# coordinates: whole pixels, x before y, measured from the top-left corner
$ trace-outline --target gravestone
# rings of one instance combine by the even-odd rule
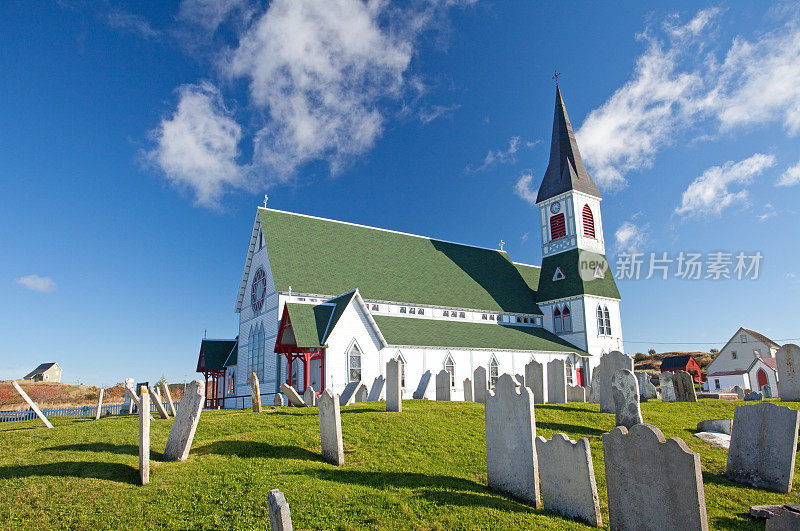
[[[97,407],[96,413],[95,420],[99,420],[101,416],[102,406],[104,393],[104,389],[102,387],[99,391]]]
[[[536,429],[534,411],[533,393],[526,387],[522,386],[509,374],[503,374],[498,380],[494,389],[486,393],[485,413],[487,480],[489,488],[517,499],[536,507],[541,506],[537,457],[534,440]]]
[[[568,518],[581,520],[597,527],[601,526],[602,522],[589,442],[587,438],[581,438],[577,442],[570,440],[564,433],[557,433],[549,441],[541,436],[536,437],[536,448],[544,509]]]
[[[575,402],[582,403],[586,402],[586,388],[582,386],[567,385],[567,402]]]
[[[386,387],[386,410],[389,412],[402,412],[402,399],[401,376],[402,369],[401,360],[393,359],[388,361],[386,372],[387,376]]]
[[[615,421],[617,426],[624,426],[629,429],[634,425],[643,423],[640,407],[640,397],[637,380],[633,373],[627,369],[623,369],[616,372],[612,378],[612,388],[615,404]]]
[[[800,401],[800,347],[794,344],[786,344],[778,349],[776,354],[778,378],[778,395],[782,401],[791,401],[795,402]]]
[[[150,407],[150,398],[148,390],[145,386],[141,386],[141,399],[139,413],[139,466],[140,480],[142,485],[147,485],[149,482],[150,460],[150,417],[149,413]]]
[[[299,407],[307,407],[303,399],[295,389],[290,385],[286,383],[281,383],[280,389],[286,396],[289,402],[292,406]]]
[[[466,378],[463,383],[464,397],[464,401],[469,402],[474,402],[472,382],[470,378]]]
[[[694,436],[705,441],[714,446],[726,449],[729,449],[731,436],[723,433],[706,431],[701,431],[694,434]]]
[[[360,381],[354,381],[348,383],[345,387],[340,396],[339,400],[342,407],[352,404],[355,400],[356,396],[356,392],[358,388],[361,383]]]
[[[418,387],[412,395],[414,399],[421,399],[425,398],[430,382],[431,376],[431,371],[425,371],[422,375]]]
[[[354,402],[367,402],[368,400],[369,391],[366,385],[362,382],[356,387],[354,395]]]
[[[473,397],[476,403],[486,403],[486,393],[488,389],[488,383],[486,367],[480,366],[473,371]]]
[[[650,380],[649,374],[643,371],[639,371],[634,373],[636,377],[639,388],[640,398],[640,402],[645,402],[650,399],[657,399],[657,390]]]
[[[762,393],[756,391],[752,391],[748,393],[743,397],[744,402],[745,401],[760,401],[764,398]]]
[[[758,404],[739,406],[735,408],[730,446],[725,475],[730,479],[739,483],[786,493],[791,491],[795,465],[795,460],[800,422],[800,412],[785,406],[778,406],[772,403],[766,402]]]
[[[205,399],[204,384],[201,380],[194,380],[187,385],[180,403],[177,414],[171,427],[163,457],[165,461],[185,461],[188,457],[197,426],[199,422]]]
[[[375,401],[379,401],[384,399],[385,378],[381,375],[376,377],[369,392],[367,400],[371,402]]]
[[[515,377],[518,382],[523,386],[525,386],[525,378],[524,374],[515,374]]]
[[[545,403],[544,388],[544,370],[543,365],[535,360],[531,360],[525,367],[525,384],[533,392],[535,404],[541,404]]]
[[[269,492],[267,499],[271,531],[293,531],[290,508],[283,493],[279,489],[274,489]]]
[[[450,377],[450,373],[444,369],[436,374],[436,401],[452,401],[452,391]]]
[[[800,512],[796,512],[792,510],[783,510],[781,513],[770,518],[766,522],[765,531],[797,531],[800,527]]]
[[[697,400],[694,382],[692,375],[685,371],[675,371],[673,377],[673,384],[675,391],[676,401],[681,402],[696,402]]]
[[[547,376],[548,398],[547,402],[553,404],[560,404],[567,403],[566,394],[566,376],[565,361],[561,359],[553,359],[547,365]]]
[[[284,406],[285,405],[283,395],[279,393],[276,393],[274,398],[273,401],[273,406],[280,407]]]
[[[262,403],[260,393],[260,387],[258,378],[256,373],[252,371],[250,378],[251,396],[252,410],[258,413],[262,412]]]
[[[736,393],[738,397],[738,399],[744,399],[745,393],[744,389],[737,385],[733,388],[732,392]]]
[[[303,401],[306,406],[316,406],[316,394],[313,388],[310,386],[305,389],[303,396]]]
[[[699,422],[697,425],[696,431],[701,432],[713,432],[722,433],[730,435],[732,434],[732,419],[712,419]]]
[[[159,415],[163,419],[168,419],[169,416],[164,406],[153,388],[148,384],[146,387],[146,394],[143,390],[142,395],[148,394],[150,398],[153,402]]]
[[[592,383],[592,390],[597,384],[596,398],[600,406],[600,411],[606,413],[615,413],[615,406],[611,381],[615,373],[620,370],[625,369],[633,372],[633,359],[619,351],[613,351],[601,356],[600,362],[598,366],[594,371]]]
[[[668,371],[660,373],[661,398],[663,402],[676,402],[677,400],[675,389],[673,381],[674,373]]]
[[[694,452],[679,438],[666,439],[658,428],[649,424],[636,424],[629,430],[622,426],[618,426],[608,433],[603,433],[603,447],[610,526],[614,530],[649,530],[680,529],[709,530],[708,525],[700,459],[700,455]]]
[[[322,456],[328,462],[335,465],[340,466],[344,464],[340,409],[340,397],[332,393],[331,389],[327,389],[321,393],[318,401],[320,432],[321,440]]]
[[[165,380],[161,385],[163,396],[167,403],[167,407],[172,417],[176,416],[176,412],[172,397],[168,385]]]

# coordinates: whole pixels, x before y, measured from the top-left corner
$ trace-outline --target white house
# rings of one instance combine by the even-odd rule
[[[745,389],[750,389],[764,392],[768,396],[776,396],[778,377],[775,355],[780,345],[756,331],[741,327],[731,338],[720,351],[717,356],[707,367],[708,384],[711,392],[727,391],[737,385]]]

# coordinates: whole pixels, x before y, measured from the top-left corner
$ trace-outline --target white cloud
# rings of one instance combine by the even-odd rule
[[[16,283],[30,290],[45,293],[55,291],[57,287],[55,282],[49,277],[41,277],[35,274],[25,276],[15,279]]]
[[[649,224],[636,224],[631,221],[627,221],[618,227],[614,234],[615,238],[615,247],[617,253],[624,252],[632,253],[641,251],[648,238],[649,232]]]
[[[459,104],[455,104],[448,106],[434,105],[429,108],[420,110],[419,116],[420,120],[423,124],[427,124],[435,120],[440,117],[453,112],[461,107]]]
[[[537,189],[532,186],[533,182],[533,173],[529,170],[525,170],[521,174],[514,187],[514,193],[533,206],[535,204],[537,196]]]
[[[214,206],[227,187],[244,187],[243,170],[237,163],[238,147],[242,134],[240,125],[234,120],[226,107],[218,90],[208,82],[197,85],[184,85],[178,89],[179,99],[177,110],[169,118],[164,118],[154,134],[157,146],[146,155],[150,161],[158,165],[169,180],[179,186],[187,186],[194,191],[197,203],[206,206]]]
[[[517,159],[517,154],[521,146],[529,149],[537,145],[541,141],[523,141],[520,136],[514,136],[509,139],[507,149],[489,150],[480,166],[476,167],[468,164],[466,171],[470,173],[478,172],[496,163],[499,164],[516,163]]]
[[[119,8],[114,8],[107,14],[107,23],[113,28],[128,31],[144,38],[157,38],[161,33],[154,29],[145,18],[131,13]]]
[[[746,201],[748,192],[745,186],[752,182],[753,177],[776,164],[775,156],[757,153],[748,158],[738,162],[728,161],[724,165],[711,167],[704,171],[702,175],[696,178],[683,193],[681,203],[675,210],[676,213],[691,216],[699,216],[718,215],[726,208],[736,203]],[[733,192],[729,190],[729,186],[735,184],[743,186],[739,191]]]
[[[520,238],[523,243],[524,243],[528,240],[530,233],[530,231],[524,233]]]
[[[789,168],[780,176],[776,182],[776,186],[792,186],[800,184],[800,162]]]
[[[761,222],[763,222],[770,218],[777,216],[778,212],[771,203],[766,203],[762,208],[760,212],[756,217]]]
[[[240,12],[249,13],[248,0],[182,0],[178,14],[179,19],[198,26],[202,27],[210,33],[214,33],[220,25],[228,19],[233,13]]]

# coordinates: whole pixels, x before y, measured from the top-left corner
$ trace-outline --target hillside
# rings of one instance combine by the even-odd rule
[[[100,388],[93,386],[68,384],[64,383],[38,382],[18,380],[18,382],[25,392],[43,409],[69,407],[89,405],[96,406]],[[13,387],[10,381],[0,381],[0,410],[7,410],[30,409],[19,394]],[[104,403],[113,404],[123,402],[125,393],[122,382],[115,386],[104,390]],[[170,384],[170,390],[174,400],[179,400],[183,395],[183,384]]]
[[[645,371],[654,374],[660,373],[660,368],[662,360],[666,357],[678,355],[691,355],[701,367],[704,374],[706,368],[716,356],[717,353],[698,351],[672,351],[668,352],[650,354],[637,353],[634,357],[634,367],[635,371]]]

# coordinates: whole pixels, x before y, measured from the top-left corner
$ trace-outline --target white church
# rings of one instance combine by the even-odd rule
[[[249,374],[256,373],[263,393],[279,392],[280,383],[288,382],[301,392],[309,385],[318,393],[327,387],[339,394],[349,382],[361,380],[369,386],[378,375],[384,375],[388,359],[401,359],[403,397],[411,397],[424,373],[450,372],[454,397],[463,396],[463,381],[479,366],[485,367],[492,383],[504,372],[519,374],[532,359],[545,364],[555,358],[566,360],[568,384],[589,386],[592,372],[604,352],[623,349],[620,308],[621,298],[605,256],[600,194],[583,163],[558,87],[549,162],[537,198],[543,260],[541,267],[513,261],[508,252],[267,208],[257,208],[235,309],[241,318],[237,340],[202,342],[198,370],[211,377],[210,403],[223,407],[249,407],[249,400],[224,400],[225,396],[249,395]]]

